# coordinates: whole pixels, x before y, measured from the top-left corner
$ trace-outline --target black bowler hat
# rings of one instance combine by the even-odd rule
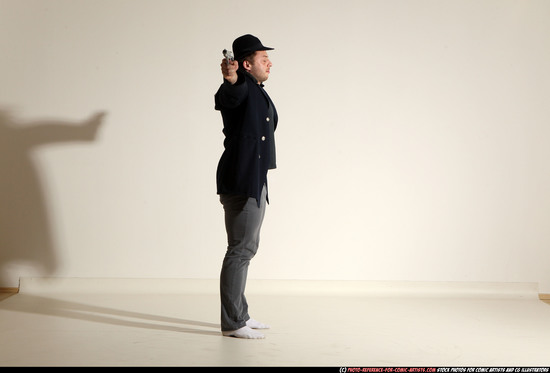
[[[236,61],[238,61],[257,51],[271,50],[275,49],[269,47],[263,46],[260,40],[256,37],[250,34],[246,34],[234,40],[232,46]]]

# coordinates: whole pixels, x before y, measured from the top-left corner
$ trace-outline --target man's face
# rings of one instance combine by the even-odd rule
[[[268,56],[267,51],[257,51],[248,62],[248,66],[245,65],[246,70],[253,76],[257,79],[258,83],[262,83],[268,79],[270,71],[272,64]]]

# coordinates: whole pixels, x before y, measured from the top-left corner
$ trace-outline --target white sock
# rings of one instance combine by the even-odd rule
[[[221,333],[225,336],[229,336],[238,338],[253,339],[263,339],[264,335],[263,334],[259,332],[254,330],[247,326],[245,326],[241,328],[233,331],[224,331]]]
[[[250,319],[246,321],[246,326],[247,326],[253,329],[269,329],[270,327],[269,325],[265,324],[251,318]]]

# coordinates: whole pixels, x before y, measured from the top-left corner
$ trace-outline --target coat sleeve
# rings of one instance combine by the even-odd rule
[[[222,83],[215,96],[215,110],[228,109],[232,109],[237,107],[243,102],[244,102],[248,94],[248,87],[245,81],[245,77],[242,73],[238,72],[238,78],[237,82],[233,85],[226,80]]]

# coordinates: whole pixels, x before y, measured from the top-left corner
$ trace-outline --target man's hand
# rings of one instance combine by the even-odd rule
[[[237,72],[238,66],[238,62],[234,60],[229,62],[224,58],[222,61],[221,65],[221,69],[223,77],[232,84],[236,84],[238,77]]]

